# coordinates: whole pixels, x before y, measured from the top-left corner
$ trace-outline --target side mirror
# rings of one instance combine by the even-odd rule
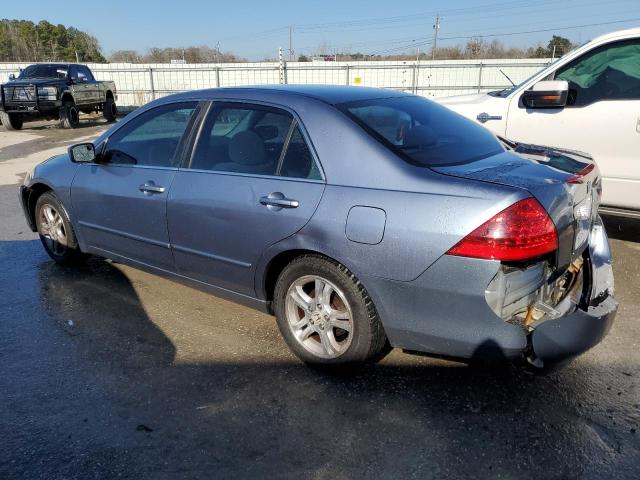
[[[95,162],[96,156],[95,147],[93,143],[80,143],[72,146],[68,148],[68,153],[70,158],[72,162],[77,163],[90,163]]]
[[[527,108],[561,108],[566,106],[569,89],[568,82],[564,80],[555,80],[553,81],[541,81],[533,85],[531,89],[524,92],[521,97],[523,105]]]
[[[14,75],[16,74],[10,73],[8,77],[10,81],[11,81],[15,80],[16,76]]]

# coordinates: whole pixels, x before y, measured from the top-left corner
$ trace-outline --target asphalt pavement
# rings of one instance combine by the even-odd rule
[[[61,268],[47,258],[36,235],[28,230],[18,204],[16,183],[31,166],[79,138],[92,138],[107,127],[97,119],[73,132],[61,131],[42,123],[18,133],[0,132],[0,479],[74,479],[291,478],[332,479],[367,478],[640,479],[640,222],[606,219],[615,259],[616,292],[621,309],[607,339],[564,369],[545,376],[534,376],[510,365],[472,365],[413,356],[395,350],[379,364],[332,373],[306,368],[287,350],[273,318],[134,269],[96,259],[79,268]]]

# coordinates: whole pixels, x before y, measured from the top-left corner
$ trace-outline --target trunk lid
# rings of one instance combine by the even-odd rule
[[[516,143],[501,139],[507,150],[503,153],[472,162],[457,165],[431,166],[433,170],[442,174],[515,187],[525,189],[540,202],[550,215],[558,231],[559,247],[557,255],[557,266],[567,266],[586,248],[591,226],[597,215],[600,192],[600,176],[599,171],[592,157],[585,153],[565,150],[549,147]]]

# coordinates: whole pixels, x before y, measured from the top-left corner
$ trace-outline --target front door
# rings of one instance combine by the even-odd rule
[[[640,149],[640,40],[634,39],[604,45],[588,52],[558,69],[555,73],[555,79],[568,81],[570,90],[567,106],[561,109],[525,109],[517,97],[510,101],[506,136],[512,140],[579,150],[591,154],[597,162],[603,176],[603,203],[607,205],[638,208],[640,190],[640,161],[637,156]]]
[[[247,295],[255,295],[254,281],[255,266],[263,252],[271,245],[297,232],[309,221],[319,202],[324,190],[324,180],[301,127],[289,112],[269,107],[239,103],[212,105],[205,119],[189,165],[179,170],[173,182],[168,203],[168,221],[171,240],[178,272],[191,278]]]
[[[160,106],[146,112],[126,123],[109,137],[97,163],[91,164],[81,164],[72,184],[71,194],[74,213],[82,238],[90,250],[107,257],[115,255],[158,268],[171,271],[174,267],[166,224],[166,200],[180,160],[182,148],[182,139],[188,129],[197,106],[196,102],[183,102]]]

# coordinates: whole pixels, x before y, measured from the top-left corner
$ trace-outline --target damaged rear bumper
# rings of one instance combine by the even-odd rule
[[[594,222],[590,235],[590,245],[582,268],[584,283],[582,298],[578,291],[578,301],[571,306],[556,305],[558,316],[544,316],[528,326],[501,317],[487,301],[486,289],[502,268],[500,262],[444,255],[414,281],[402,282],[372,277],[362,278],[378,310],[390,342],[393,346],[410,351],[463,359],[480,359],[527,360],[535,366],[544,367],[567,361],[594,346],[604,337],[611,327],[617,308],[613,295],[613,278],[608,240],[600,219]],[[565,302],[575,301],[567,295]],[[534,281],[531,289],[539,288]]]
[[[589,250],[590,267],[588,302],[586,306],[577,309],[571,314],[555,319],[542,322],[529,335],[531,353],[528,359],[536,366],[544,366],[569,360],[593,347],[601,341],[611,328],[617,311],[618,305],[613,296],[614,288],[610,249],[607,236],[601,220],[599,218],[592,228],[590,235]]]

